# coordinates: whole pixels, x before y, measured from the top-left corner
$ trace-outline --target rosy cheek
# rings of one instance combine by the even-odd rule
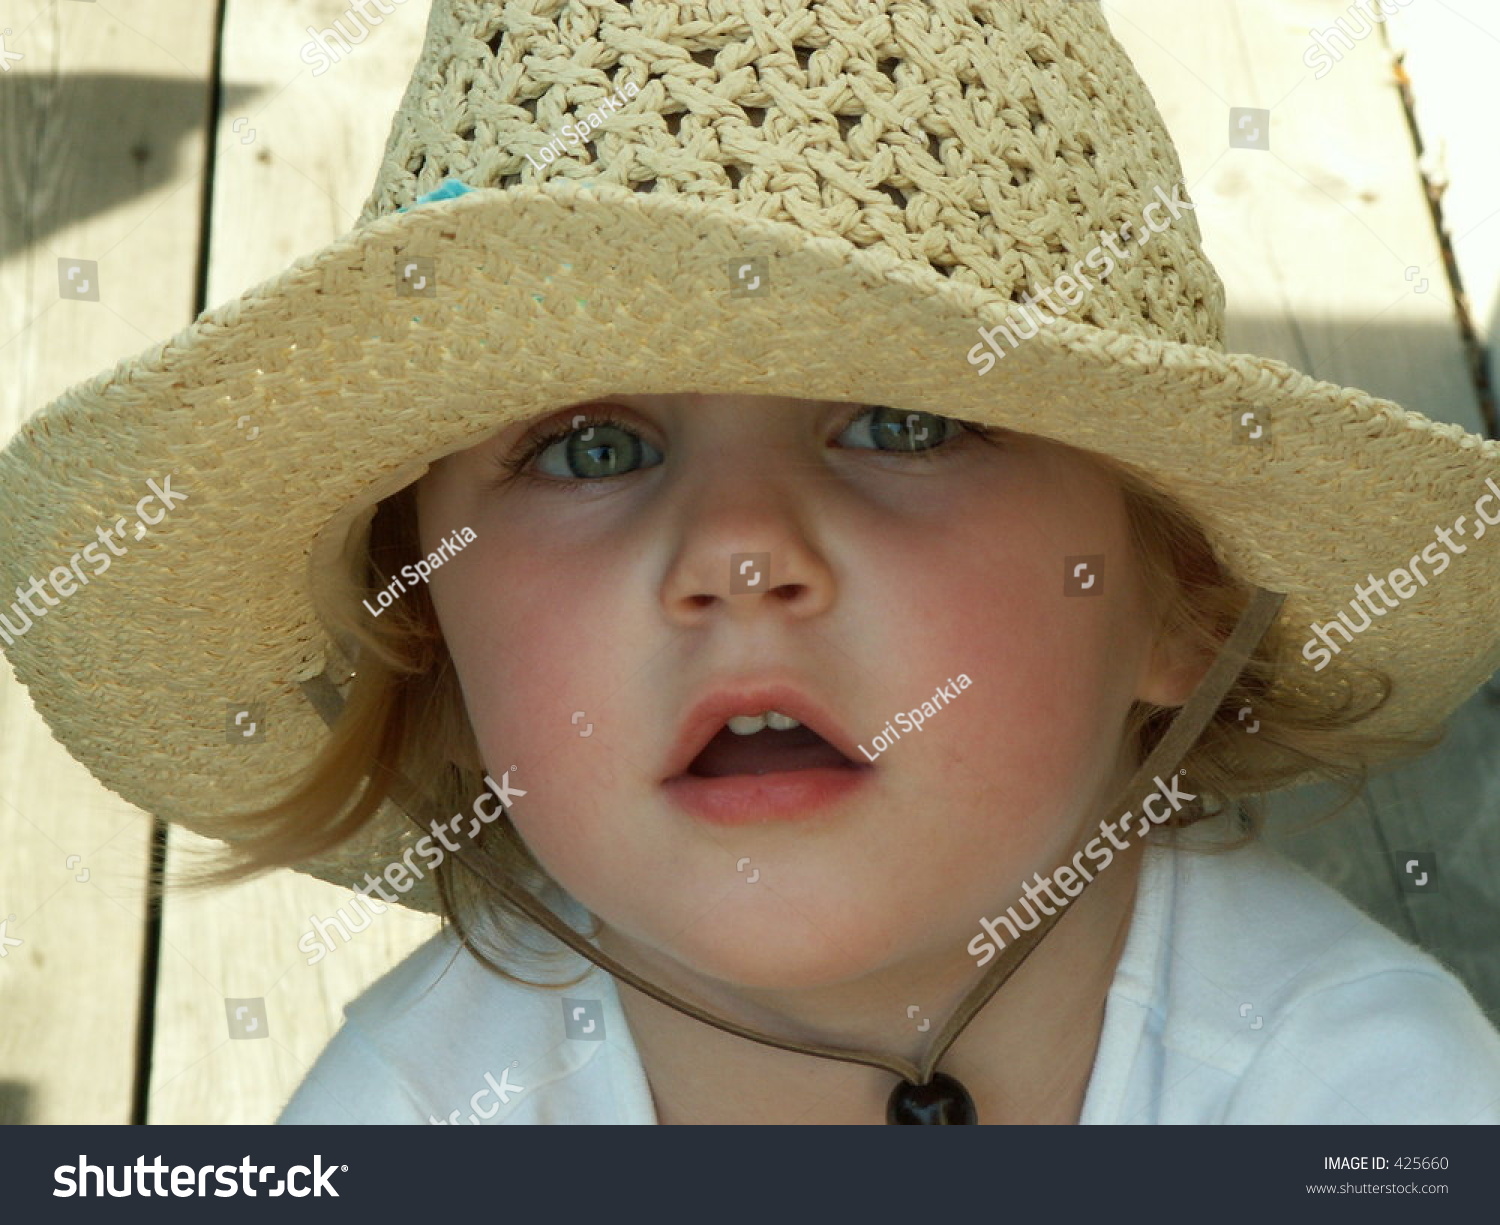
[[[568,640],[577,634],[568,611],[553,600],[537,600],[527,572],[528,562],[511,551],[492,546],[481,555],[463,559],[463,569],[436,577],[433,593],[447,642],[463,684],[466,700],[481,736],[489,729],[510,731],[523,736],[522,715],[537,710],[540,697],[563,687],[569,670]]]
[[[539,534],[507,531],[490,535],[481,554],[478,541],[438,577],[442,581],[434,593],[481,753],[503,755],[535,780],[573,779],[569,795],[586,802],[592,793],[613,789],[623,762],[643,768],[643,712],[628,705],[641,694],[627,682],[649,654],[654,632],[631,607],[651,604],[639,581],[631,582],[618,548],[560,550]]]
[[[992,797],[1001,810],[1014,816],[1064,810],[1073,796],[1087,796],[1111,766],[1112,737],[1129,701],[1121,698],[1136,658],[1120,630],[1131,609],[1126,536],[1106,499],[1087,488],[1053,506],[1036,491],[980,500],[957,521],[987,524],[986,530],[949,538],[941,552],[909,553],[920,574],[906,589],[923,592],[917,609],[923,635],[931,633],[950,644],[926,657],[970,676],[974,685],[959,698],[952,729],[932,728],[939,737],[952,736],[952,775]],[[1065,554],[1104,555],[1101,593],[1065,597]],[[1026,506],[1051,506],[1048,515],[1029,513]]]

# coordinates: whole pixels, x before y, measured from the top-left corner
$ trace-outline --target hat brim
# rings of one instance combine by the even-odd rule
[[[313,758],[328,733],[299,686],[325,669],[331,645],[310,601],[309,580],[357,519],[440,457],[510,424],[601,394],[687,391],[796,396],[890,404],[1037,434],[1128,463],[1196,515],[1222,562],[1247,581],[1288,595],[1280,616],[1297,644],[1347,606],[1355,585],[1404,565],[1484,492],[1500,446],[1365,393],[1314,380],[1275,360],[1146,338],[1056,319],[981,375],[968,357],[979,336],[1018,309],[1000,295],[914,259],[734,213],[685,195],[559,182],[476,192],[383,218],[326,246],[154,348],[68,391],[28,421],[0,457],[0,574],[8,591],[60,567],[166,477],[189,499],[128,545],[104,573],[50,609],[6,651],[54,735],[106,786],[137,806],[214,838],[227,834],[217,816]],[[1381,668],[1396,679],[1391,701],[1364,725],[1374,734],[1420,735],[1442,720],[1500,664],[1500,547],[1475,546],[1341,650],[1323,670],[1289,654],[1283,683],[1337,705],[1361,668]],[[343,885],[400,858],[417,833],[387,807],[360,843],[302,869]],[[238,745],[226,736],[226,708],[254,703],[266,720],[262,735]],[[431,258],[434,296],[402,296],[397,268]],[[1266,446],[1237,441],[1237,417],[1252,406],[1271,430]],[[757,292],[731,292],[730,267],[756,259]],[[429,881],[401,900],[431,910]]]

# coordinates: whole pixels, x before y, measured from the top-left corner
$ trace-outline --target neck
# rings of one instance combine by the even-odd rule
[[[1023,964],[971,1021],[940,1061],[938,1069],[960,1080],[971,1094],[982,1123],[1076,1123],[1083,1105],[1103,1022],[1105,1001],[1128,933],[1143,849],[1136,845],[1096,879]],[[619,995],[663,1124],[746,1123],[884,1124],[886,1100],[897,1081],[889,1071],[774,1048],[723,1032],[669,1008],[621,983]],[[675,994],[771,1036],[918,1059],[980,974],[961,946],[891,966],[853,981],[799,991],[747,991],[691,972],[679,963],[606,927],[599,945]],[[908,1019],[907,1007],[920,1002],[920,1013]]]

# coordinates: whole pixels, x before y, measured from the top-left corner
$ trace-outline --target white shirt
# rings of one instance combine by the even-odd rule
[[[1500,1038],[1460,982],[1429,955],[1401,940],[1316,879],[1262,844],[1209,855],[1154,842],[1147,847],[1128,938],[1113,980],[1080,1123],[1500,1123]],[[421,946],[345,1009],[346,1020],[284,1110],[281,1123],[387,1123],[650,1124],[657,1122],[648,1082],[610,977],[595,966],[579,985],[562,990],[523,987],[491,973],[444,931]],[[578,1010],[572,1037],[565,1032],[565,1013]]]

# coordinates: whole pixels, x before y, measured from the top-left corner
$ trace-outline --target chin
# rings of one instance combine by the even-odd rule
[[[770,919],[752,928],[743,925],[721,930],[704,923],[686,937],[678,937],[661,951],[697,974],[709,977],[735,988],[773,991],[804,990],[836,985],[861,978],[882,968],[890,958],[889,945],[878,947],[869,933],[836,932],[836,944],[819,933],[810,933],[806,923],[789,924]]]

